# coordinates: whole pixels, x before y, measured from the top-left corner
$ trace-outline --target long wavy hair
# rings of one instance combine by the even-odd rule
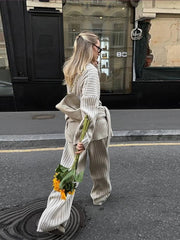
[[[93,60],[93,53],[92,46],[93,44],[97,44],[98,38],[99,40],[98,36],[93,33],[89,32],[81,32],[76,38],[74,43],[74,47],[72,56],[65,62],[63,69],[65,80],[65,84],[66,84],[70,87],[72,87],[75,79],[78,76],[85,70],[87,64],[91,63]]]

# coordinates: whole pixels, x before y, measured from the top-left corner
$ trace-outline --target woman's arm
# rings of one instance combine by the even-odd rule
[[[87,147],[91,140],[94,132],[96,120],[97,119],[99,102],[100,94],[100,85],[98,72],[96,68],[92,65],[88,65],[90,66],[87,66],[87,71],[84,77],[84,83],[82,89],[82,94],[80,103],[80,107],[83,119],[79,126],[78,131],[77,129],[77,134],[75,134],[75,138],[77,139],[78,133],[82,128],[82,124],[85,116],[88,115],[89,121],[90,119],[90,124],[87,133],[81,143],[83,144],[84,148],[88,148]],[[79,144],[78,143],[77,148],[79,151],[83,151],[82,146],[83,145]]]

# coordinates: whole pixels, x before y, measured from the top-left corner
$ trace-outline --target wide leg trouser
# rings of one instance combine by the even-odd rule
[[[93,183],[93,186],[91,192],[91,196],[94,202],[98,203],[106,199],[109,195],[111,191],[111,186],[109,174],[110,169],[110,165],[108,153],[107,138],[91,142],[88,147],[88,151],[90,163],[90,172]],[[56,229],[61,225],[65,227],[70,216],[71,208],[74,199],[74,195],[67,195],[67,200],[60,200],[60,193],[53,190],[49,195],[46,208],[42,214],[38,224],[37,232],[43,232],[50,231]],[[66,167],[71,167],[73,163],[75,154],[75,148],[72,143],[66,142],[62,156],[61,160],[61,164]],[[87,155],[87,151],[83,151],[80,156],[79,161],[78,168],[78,172],[84,171],[86,164]]]

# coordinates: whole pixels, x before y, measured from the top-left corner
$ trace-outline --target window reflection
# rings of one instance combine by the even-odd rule
[[[117,47],[124,47],[125,41],[124,43],[125,39],[125,37],[124,39],[126,33],[125,32],[124,26],[126,26],[122,23],[115,23],[114,26],[113,39],[113,41],[112,46]]]
[[[101,92],[120,93],[128,93],[131,91],[132,71],[132,42],[129,36],[133,26],[130,22],[132,10],[126,1],[97,0],[85,1],[81,0],[77,1],[67,1],[63,9],[64,23],[64,31],[65,53],[66,60],[71,56],[73,47],[74,40],[78,33],[84,30],[92,31],[99,36],[101,47],[103,50],[100,55],[99,60],[99,67],[101,74]]]
[[[4,36],[2,21],[1,16],[0,14],[0,96],[11,96],[13,95],[13,91],[12,87],[10,74],[9,69],[9,65],[8,61],[6,48]]]
[[[1,16],[0,19],[0,68],[7,69],[9,65],[8,62],[6,49],[4,36],[2,23]]]

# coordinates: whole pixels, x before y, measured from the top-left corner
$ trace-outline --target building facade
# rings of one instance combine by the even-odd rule
[[[63,86],[63,76],[62,69],[64,61],[71,56],[75,37],[78,33],[84,30],[95,32],[99,37],[102,50],[99,60],[99,66],[101,86],[101,94],[102,102],[110,108],[127,108],[178,107],[180,102],[179,94],[180,86],[180,22],[179,18],[180,10],[180,1],[152,0],[65,0],[7,0],[0,2],[1,11],[0,28],[0,111],[15,110],[19,111],[34,110],[55,110],[54,105],[65,95],[65,86]]]
[[[138,101],[141,101],[143,106],[156,107],[173,107],[178,108],[180,103],[179,93],[180,67],[180,16],[180,3],[178,0],[174,1],[158,0],[140,0],[135,11],[135,21],[138,21],[139,28],[142,28],[144,37],[139,41],[135,41],[135,69],[136,75],[134,85],[134,91],[139,97]]]

